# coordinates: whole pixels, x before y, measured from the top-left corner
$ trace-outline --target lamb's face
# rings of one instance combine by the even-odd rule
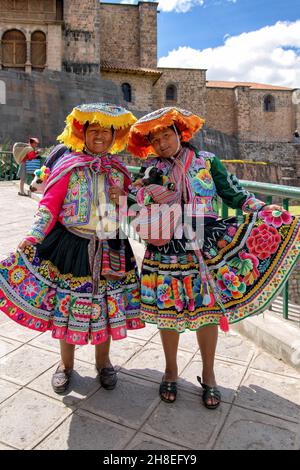
[[[161,170],[159,170],[154,166],[147,168],[144,175],[143,180],[144,185],[155,184],[161,185],[163,184],[163,180],[162,178],[163,174]]]
[[[46,182],[47,181],[43,181],[36,176],[35,176],[30,185],[30,191],[32,192],[39,193],[43,193],[45,188]]]

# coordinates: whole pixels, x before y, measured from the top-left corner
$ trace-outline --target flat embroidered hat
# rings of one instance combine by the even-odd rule
[[[140,158],[146,158],[150,155],[154,155],[156,154],[148,138],[149,133],[157,130],[175,125],[180,134],[181,141],[186,142],[190,140],[196,132],[200,130],[205,121],[198,116],[186,110],[175,107],[165,107],[148,114],[139,119],[130,129],[127,147],[127,151]]]
[[[115,132],[115,138],[110,153],[117,153],[121,151],[125,148],[127,142],[130,126],[137,120],[131,112],[120,106],[106,103],[92,103],[90,104],[84,104],[74,107],[71,113],[67,116],[65,130],[56,138],[63,144],[75,151],[82,151],[85,145],[84,136],[84,126],[87,122],[90,124],[98,124],[102,127],[109,128],[113,128]]]

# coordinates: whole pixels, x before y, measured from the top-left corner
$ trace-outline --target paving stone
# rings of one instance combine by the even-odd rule
[[[215,374],[218,386],[222,395],[222,399],[227,402],[232,402],[233,399],[242,380],[245,373],[246,367],[245,365],[230,363],[223,361],[215,360]],[[202,367],[202,363],[200,359],[194,359],[182,373],[178,382],[180,386],[191,389],[198,394],[202,394],[202,388],[197,380],[197,375],[201,377]]]
[[[113,364],[117,368],[124,364],[145,345],[145,340],[136,340],[132,338],[128,337],[121,340],[111,342],[110,355],[111,360]],[[95,364],[95,347],[90,345],[80,347],[76,352],[76,356],[78,359],[86,361],[92,364]]]
[[[13,448],[4,444],[0,443],[0,450],[17,450]],[[2,456],[3,458],[3,455]]]
[[[0,403],[1,403],[8,398],[17,392],[21,387],[4,380],[0,379]]]
[[[78,361],[75,361],[74,371],[71,377],[70,385],[65,394],[59,394],[55,393],[51,385],[51,379],[53,374],[57,368],[57,365],[47,371],[29,384],[28,388],[38,391],[48,396],[61,401],[67,406],[74,405],[93,393],[97,391],[100,387],[96,369],[92,365]]]
[[[254,409],[259,411],[276,415],[286,419],[293,419],[299,422],[300,414],[300,379],[282,376],[272,374],[262,373],[258,371],[249,371],[247,375],[243,381],[239,390],[235,404]]]
[[[70,410],[57,402],[32,391],[23,389],[15,395],[3,403],[0,407],[0,439],[3,443],[22,449],[29,446],[34,443],[37,439],[42,437],[48,429],[52,427],[69,414]]]
[[[156,406],[158,401],[157,386],[151,382],[135,378],[119,373],[117,387],[113,390],[106,390],[102,388],[90,398],[81,404],[81,408],[124,425],[136,428],[140,427],[151,411]]]
[[[254,359],[251,363],[251,368],[272,373],[300,378],[300,373],[295,369],[289,366],[282,361],[274,357],[270,354],[263,351],[257,353]]]
[[[124,448],[128,441],[132,438],[134,431],[91,414],[80,410],[71,416],[46,439],[36,447],[36,449],[65,450],[65,449],[74,450],[119,450]]]
[[[24,385],[30,382],[46,370],[59,361],[59,355],[54,353],[41,350],[24,344],[21,348],[0,359],[0,377],[18,383],[16,384]]]
[[[223,429],[215,444],[214,448],[218,450],[294,450],[299,444],[298,440],[299,424],[292,423],[250,410],[244,409],[234,406],[230,412]]]
[[[199,347],[197,341],[196,333],[188,330],[187,329],[184,333],[180,334],[179,339],[179,349],[181,349],[189,351],[194,353],[199,350]],[[153,342],[157,344],[161,344],[161,339],[159,334],[150,340]]]
[[[216,355],[222,358],[226,358],[241,362],[249,362],[255,350],[255,347],[253,343],[232,330],[227,333],[219,332],[218,342],[217,344]]]
[[[129,337],[136,339],[142,339],[147,340],[151,339],[154,335],[158,335],[158,330],[156,326],[151,324],[146,323],[144,328],[143,328],[136,330],[128,330],[127,334],[128,334]]]
[[[124,371],[129,373],[144,377],[148,377],[156,381],[160,382],[165,369],[165,361],[163,349],[161,344],[150,342],[132,359],[128,362],[124,368]],[[183,369],[192,358],[192,353],[185,351],[178,350],[177,360],[178,364],[179,375]]]
[[[202,405],[200,397],[196,397],[192,395],[182,392],[178,397],[174,404],[168,404],[161,401],[159,405],[142,428],[141,432],[153,435],[157,438],[161,438],[175,444],[180,445],[194,449],[203,449],[209,447],[211,441],[214,440],[228,413],[229,405],[222,403],[215,411],[208,410]]]
[[[28,344],[37,347],[47,350],[60,353],[60,342],[59,340],[52,337],[51,332],[52,331],[48,331],[46,332],[41,334],[29,341]]]
[[[9,317],[4,313],[0,310],[0,325],[2,325],[2,324],[7,322],[10,321]],[[1,256],[0,259],[2,259]]]
[[[2,357],[8,354],[14,350],[22,346],[23,343],[12,340],[12,339],[0,337],[0,357]]]
[[[9,321],[1,326],[0,335],[4,337],[13,339],[24,343],[29,341],[34,338],[40,335],[42,333],[30,329],[18,324],[18,323],[10,319],[9,320]]]
[[[174,444],[171,444],[165,441],[160,440],[146,434],[142,433],[138,433],[131,442],[130,441],[126,448],[128,450],[163,450],[167,451],[170,450],[175,450],[188,449],[182,446],[178,446]]]

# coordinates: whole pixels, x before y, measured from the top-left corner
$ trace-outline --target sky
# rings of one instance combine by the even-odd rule
[[[300,88],[300,0],[160,0],[158,7],[158,65],[162,67],[189,68],[198,68],[207,69],[207,80],[246,81]],[[137,0],[110,0],[111,3],[137,3]]]

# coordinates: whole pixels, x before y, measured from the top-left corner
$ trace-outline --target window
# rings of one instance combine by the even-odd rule
[[[121,86],[122,91],[123,95],[123,99],[127,102],[131,102],[132,100],[132,94],[131,85],[127,83],[123,83]]]
[[[268,95],[264,97],[264,111],[267,112],[275,112],[275,100],[273,96],[272,95]]]
[[[168,85],[166,89],[166,101],[176,101],[177,99],[177,90],[175,85]]]
[[[25,70],[26,56],[26,39],[24,34],[18,30],[14,29],[5,32],[2,37],[1,45],[2,49],[2,65],[4,69],[9,68],[15,68],[19,70]]]
[[[40,31],[36,31],[32,33],[31,38],[31,59],[32,69],[35,70],[42,70],[45,68],[46,62],[46,37],[44,33]]]

